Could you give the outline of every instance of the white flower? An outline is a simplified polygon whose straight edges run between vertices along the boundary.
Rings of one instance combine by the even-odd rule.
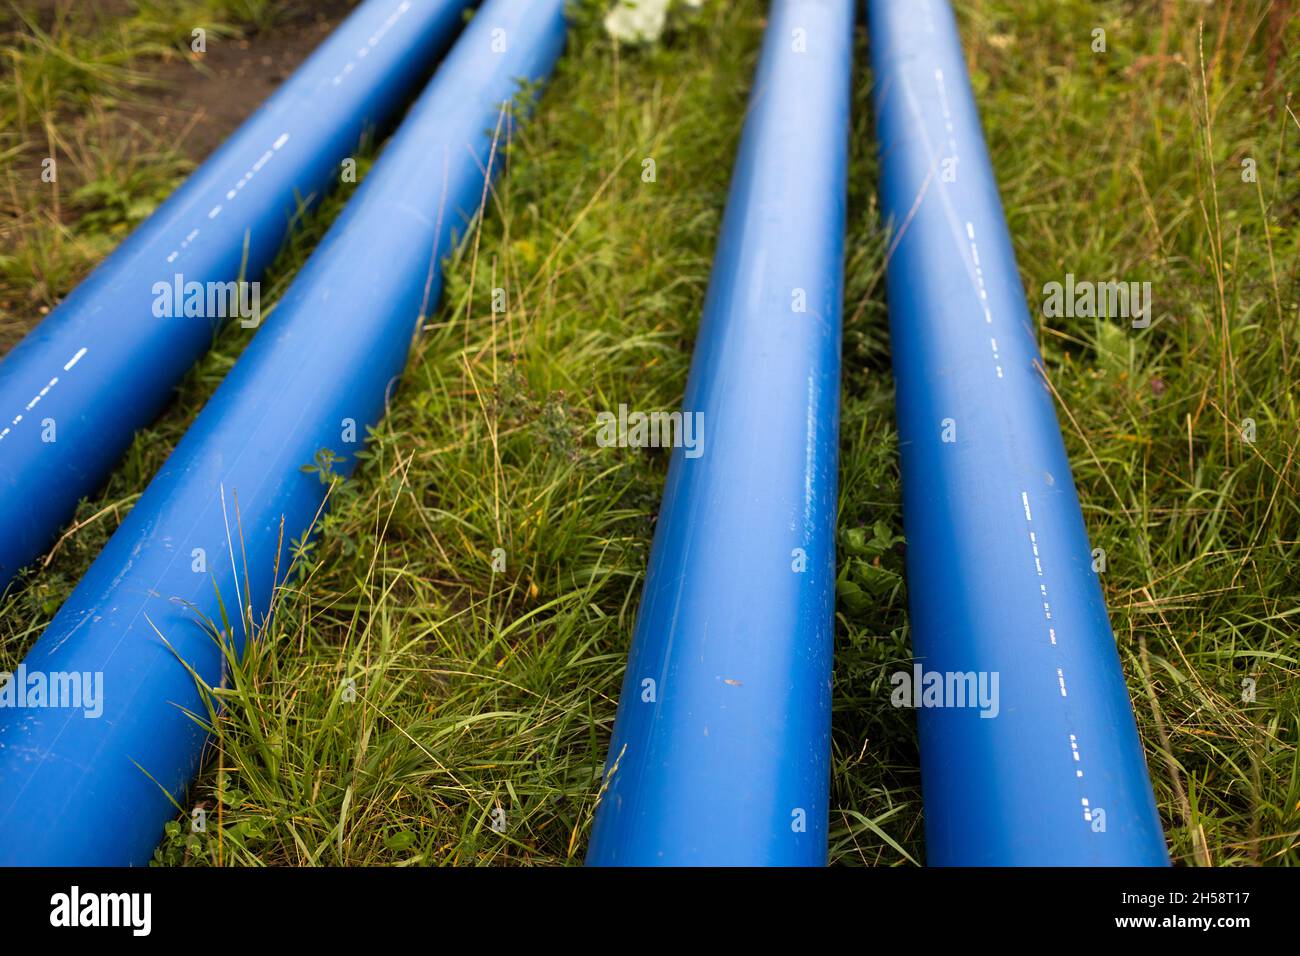
[[[670,0],[619,0],[607,15],[604,24],[609,34],[620,42],[631,43],[652,42],[658,39],[663,31]]]

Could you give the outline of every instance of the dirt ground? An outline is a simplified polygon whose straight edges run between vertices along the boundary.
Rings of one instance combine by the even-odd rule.
[[[198,56],[181,44],[172,55],[136,59],[129,65],[138,82],[125,92],[98,97],[90,108],[53,117],[58,134],[48,145],[40,141],[19,142],[9,158],[23,168],[34,166],[47,150],[59,160],[59,187],[53,192],[34,175],[10,175],[0,205],[0,246],[18,247],[20,233],[30,238],[31,229],[60,230],[75,242],[81,212],[68,200],[89,178],[105,176],[105,165],[86,161],[86,155],[116,156],[118,175],[129,178],[136,163],[157,163],[169,154],[197,167],[310,55],[355,6],[359,0],[294,0],[277,9],[272,26],[237,37],[209,33],[206,51]],[[117,21],[134,13],[137,5],[129,0],[0,0],[0,41],[29,30],[29,23],[46,33],[72,29],[110,32]],[[93,266],[103,251],[78,264],[72,277],[47,270],[39,255],[32,261],[33,278],[24,285],[0,287],[0,357],[8,353]]]
[[[139,99],[123,108],[124,115],[152,123],[160,132],[175,131],[175,145],[190,159],[199,162],[206,158],[295,70],[355,6],[354,0],[322,0],[307,7],[298,7],[272,29],[242,39],[209,37],[206,53],[193,59],[158,63],[151,71],[151,86],[142,91]]]

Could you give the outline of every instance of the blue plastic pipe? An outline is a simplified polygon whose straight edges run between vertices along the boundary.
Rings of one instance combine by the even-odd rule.
[[[772,4],[681,414],[696,417],[695,448],[673,451],[587,859],[594,865],[824,865],[827,858],[839,379],[849,103],[854,21],[854,0],[778,0]]]
[[[518,82],[548,77],[564,45],[563,0],[489,0],[478,12],[352,199],[280,303],[24,662],[25,674],[103,675],[99,717],[77,708],[0,707],[0,864],[120,865],[146,863],[199,764],[205,731],[186,714],[207,714],[190,670],[214,687],[223,677],[218,641],[202,621],[230,620],[229,644],[241,651],[249,630],[262,625],[270,609],[277,561],[282,581],[291,561],[290,542],[306,535],[328,490],[320,473],[302,470],[317,461],[335,475],[347,475],[403,368],[413,337],[440,294],[442,261],[478,210],[485,191],[485,172],[499,168]],[[328,466],[317,454],[322,448],[342,457]]]
[[[952,696],[933,695],[918,712],[928,862],[933,865],[1162,865],[1168,858],[1143,754],[1073,481],[971,90],[953,12],[944,0],[868,0],[879,146],[881,212],[892,224],[887,280],[902,472],[911,630],[915,656],[913,694],[940,679]],[[971,675],[985,687],[988,706],[955,706],[964,688],[951,675]]]
[[[158,318],[156,284],[225,282],[257,279],[278,250],[301,201],[313,201],[340,176],[342,159],[354,153],[365,130],[387,125],[414,93],[454,36],[470,0],[370,0],[359,7],[248,121],[0,363],[0,591],[24,565],[44,551],[83,497],[95,493],[128,446],[136,429],[149,423],[162,410],[182,376],[208,348],[221,321],[217,316]]]

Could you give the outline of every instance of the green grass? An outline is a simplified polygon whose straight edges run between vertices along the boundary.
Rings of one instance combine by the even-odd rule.
[[[1294,57],[1280,56],[1272,87],[1266,87],[1274,34],[1266,3],[1235,3],[1207,18],[1202,30],[1190,12],[1173,5],[1163,41],[1160,15],[1120,4],[1103,5],[1026,3],[1013,18],[1005,5],[981,4],[967,21],[979,64],[976,75],[1020,265],[1033,302],[1044,282],[1065,274],[1151,280],[1156,304],[1154,327],[1141,334],[1101,319],[1044,322],[1041,337],[1093,544],[1108,550],[1106,593],[1173,853],[1182,862],[1295,863],[1300,820],[1300,687],[1296,684],[1300,533],[1296,368],[1298,317],[1300,124],[1285,103],[1300,77]],[[1091,53],[1090,30],[1107,28],[1108,53]],[[1300,25],[1293,16],[1279,39],[1294,49]],[[1242,182],[1242,159],[1255,158],[1259,182]],[[1241,439],[1247,418],[1257,423],[1255,443]],[[1242,699],[1246,678],[1256,681],[1255,701]]]
[[[232,674],[208,766],[190,798],[213,814],[203,835],[178,822],[158,852],[161,862],[199,864],[556,864],[582,858],[668,459],[661,452],[597,448],[595,414],[621,402],[666,409],[680,401],[762,28],[761,3],[737,1],[677,19],[659,48],[613,50],[585,5],[565,57],[535,116],[517,141],[481,232],[449,264],[445,298],[355,479],[336,486],[318,540],[296,567],[269,629]],[[970,63],[1031,309],[1037,318],[1043,283],[1075,275],[1152,281],[1157,319],[1145,333],[1094,319],[1040,319],[1040,338],[1093,544],[1107,549],[1106,594],[1171,849],[1183,864],[1300,863],[1299,665],[1300,515],[1297,409],[1300,123],[1283,105],[1300,80],[1300,62],[1280,56],[1267,87],[1272,38],[1263,1],[1158,7],[1111,0],[973,0],[959,5]],[[913,715],[889,706],[888,674],[910,657],[888,340],[865,33],[858,44],[845,330],[831,853],[836,864],[907,865],[925,861]],[[0,669],[17,663],[246,343],[249,332],[233,327],[182,386],[176,406],[148,430],[45,567],[0,600]],[[308,222],[267,278],[282,291],[345,197],[337,196]],[[6,265],[11,282],[36,280],[35,228]],[[102,180],[123,190],[122,209],[177,173],[136,183],[107,169]],[[1258,184],[1241,182],[1241,158],[1257,159]],[[1091,30],[1107,29],[1108,53],[1091,53]],[[656,158],[657,183],[641,182],[642,158]],[[493,314],[491,292],[507,289],[509,312]],[[1300,19],[1281,27],[1290,50],[1300,41]],[[493,548],[505,549],[506,572],[492,573]],[[1257,424],[1254,444],[1239,437],[1244,418]],[[1242,701],[1242,679],[1256,681],[1256,699]],[[62,241],[81,242],[75,220]]]

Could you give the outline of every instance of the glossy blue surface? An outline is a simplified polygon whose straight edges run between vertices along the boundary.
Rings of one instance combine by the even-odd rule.
[[[96,491],[127,448],[136,429],[149,423],[161,411],[181,377],[211,344],[220,318],[156,318],[154,283],[178,276],[199,283],[257,279],[281,245],[301,200],[313,200],[340,177],[342,158],[354,155],[365,130],[386,126],[419,87],[457,31],[470,0],[370,0],[359,7],[283,85],[167,201],[0,362],[0,588],[51,543],[59,528],[72,517],[78,500]]]
[[[599,865],[823,865],[827,858],[827,834],[839,383],[848,128],[854,13],[853,0],[779,0],[772,4],[682,409],[703,414],[704,453],[692,458],[679,447],[673,453],[606,768],[607,786],[596,815],[587,862]]]
[[[951,11],[945,0],[868,0],[880,156],[882,213],[894,223],[887,277],[902,468],[910,616],[915,657],[926,671],[999,674],[998,716],[984,718],[976,708],[922,708],[919,712],[927,853],[931,865],[1163,865],[1168,859],[1143,754],[1050,392],[1040,373],[1041,360]]]
[[[351,472],[370,425],[381,417],[419,326],[440,295],[441,263],[480,206],[486,170],[501,165],[491,146],[505,104],[518,90],[517,78],[539,81],[548,76],[564,45],[563,0],[488,0],[474,18],[352,199],[258,334],[24,662],[28,671],[103,673],[103,713],[98,719],[70,709],[0,709],[0,864],[141,864],[148,861],[167,821],[176,815],[168,796],[183,802],[206,736],[184,711],[207,715],[186,664],[211,685],[221,681],[222,663],[217,643],[201,620],[220,620],[219,591],[232,624],[231,645],[242,650],[249,621],[260,626],[270,608],[277,560],[282,581],[290,563],[289,543],[307,533],[327,491],[317,474],[302,471],[324,447],[344,457],[332,467],[337,475]],[[205,570],[195,570],[200,548]]]

